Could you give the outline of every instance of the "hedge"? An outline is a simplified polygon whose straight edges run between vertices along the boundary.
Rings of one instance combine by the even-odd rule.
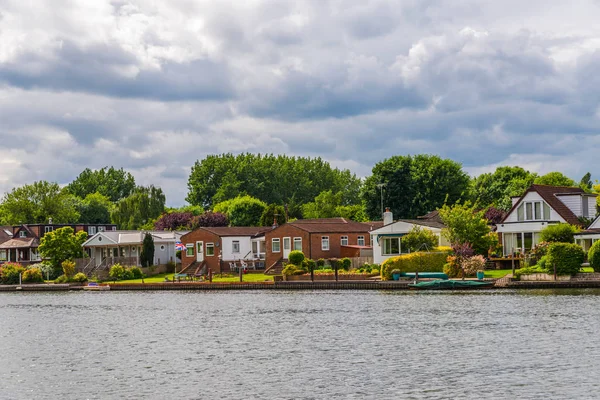
[[[383,262],[380,269],[382,280],[392,280],[392,270],[398,269],[402,272],[443,272],[443,268],[450,251],[437,251],[435,252],[417,252],[398,256],[390,258]]]
[[[580,269],[585,257],[584,251],[579,245],[572,243],[553,243],[549,245],[547,257],[546,268],[552,274],[554,271],[554,266],[556,266],[556,271],[557,275],[575,275]]]
[[[596,272],[600,272],[600,241],[596,241],[591,247],[589,250],[588,255],[588,260],[590,264],[590,265],[594,270]]]

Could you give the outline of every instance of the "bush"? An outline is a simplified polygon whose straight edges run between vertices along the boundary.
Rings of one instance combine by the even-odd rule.
[[[462,271],[461,267],[459,263],[459,258],[455,256],[448,256],[442,270],[449,278],[456,278],[461,276],[462,275]]]
[[[538,265],[539,266],[528,267],[517,269],[515,272],[514,278],[519,279],[523,275],[527,275],[539,273],[549,273],[549,271],[545,268],[543,268]]]
[[[484,269],[486,261],[483,256],[477,255],[462,260],[461,267],[464,272],[466,276],[474,275],[476,272]]]
[[[410,250],[410,252],[416,252],[424,249],[429,250],[433,249],[438,243],[439,239],[431,230],[422,227],[418,225],[414,225],[414,227],[401,239],[402,249],[406,248]]]
[[[331,269],[333,270],[341,268],[340,267],[340,260],[336,258],[331,258],[329,259],[328,260],[329,264]]]
[[[392,280],[391,270],[398,269],[402,272],[442,272],[448,256],[448,252],[417,252],[389,258],[381,264],[381,276],[383,280]]]
[[[545,255],[541,257],[537,263],[537,267],[542,269],[546,269],[548,265],[547,263],[547,259],[548,259],[547,255]]]
[[[75,274],[75,262],[74,262],[70,260],[66,260],[61,263],[63,274],[68,278],[66,279],[71,279]]]
[[[380,272],[381,271],[377,268],[372,268],[371,273],[372,274],[379,274]]]
[[[66,283],[68,282],[68,278],[64,275],[60,275],[60,276],[56,278],[54,282],[58,284]]]
[[[23,282],[32,283],[37,283],[44,282],[44,281],[41,270],[38,268],[31,268],[24,271],[22,277]]]
[[[175,262],[171,261],[170,261],[166,263],[166,273],[173,273],[175,272],[176,264]],[[139,270],[139,267],[132,267],[134,268],[138,268]],[[142,273],[140,269],[140,274]],[[134,271],[134,275],[136,274]],[[138,278],[137,278],[135,279],[140,279]],[[141,276],[140,277],[141,279]]]
[[[109,271],[109,277],[113,279],[114,281],[118,280],[122,280],[125,274],[126,269],[121,264],[117,263],[112,266]]]
[[[82,283],[87,281],[88,279],[86,275],[84,273],[80,272],[76,274],[75,274],[71,281]]]
[[[558,223],[560,224],[550,225],[541,231],[540,236],[541,241],[546,242],[574,243],[574,234],[578,232],[578,230],[575,226],[565,223]]]
[[[316,262],[313,260],[309,259],[305,259],[304,263],[306,264],[306,267],[309,272],[312,270],[314,271],[316,268]]]
[[[352,262],[349,257],[348,259],[347,257],[341,260],[341,268],[346,271],[349,271],[352,265]]]
[[[320,268],[324,267],[325,263],[325,260],[322,258],[321,258],[316,261],[317,266]]]
[[[591,247],[589,250],[588,255],[588,260],[590,264],[590,265],[594,270],[596,272],[600,272],[600,241],[596,241]]]
[[[144,275],[140,267],[134,266],[129,269],[133,278],[131,279],[141,279],[145,276]]]
[[[302,275],[306,273],[307,271],[301,266],[296,265],[291,263],[288,263],[284,268],[282,272],[282,274],[286,276],[295,275]]]
[[[25,268],[17,263],[4,263],[0,268],[0,282],[4,284],[19,284],[19,275],[25,272]]]
[[[547,260],[547,270],[554,272],[554,268],[555,266],[557,275],[572,275],[578,272],[580,269],[585,257],[583,249],[579,245],[572,243],[551,243],[548,249]]]
[[[295,251],[291,251],[288,257],[288,259],[291,264],[298,265],[298,266],[303,264],[302,263],[305,258],[303,252],[298,250],[293,250]]]

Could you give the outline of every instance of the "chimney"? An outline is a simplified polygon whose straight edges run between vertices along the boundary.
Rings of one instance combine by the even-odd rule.
[[[50,217],[48,221],[48,224],[51,225],[53,224],[53,221],[51,217]]]
[[[393,213],[391,212],[389,207],[386,207],[386,211],[383,214],[383,221],[384,225],[387,225],[393,222]]]
[[[272,229],[274,229],[278,227],[277,218],[276,220],[277,215],[275,213],[274,217],[273,226],[272,224]]]

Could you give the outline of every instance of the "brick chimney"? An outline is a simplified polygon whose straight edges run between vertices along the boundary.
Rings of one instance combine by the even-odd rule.
[[[386,209],[384,213],[383,214],[383,221],[384,225],[387,225],[393,222],[393,213],[391,212],[389,207],[386,207]]]

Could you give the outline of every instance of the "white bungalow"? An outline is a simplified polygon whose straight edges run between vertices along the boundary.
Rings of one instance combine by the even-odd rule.
[[[373,245],[373,262],[379,265],[387,259],[401,254],[408,253],[408,249],[402,248],[401,238],[412,230],[415,226],[419,226],[432,232],[438,237],[438,246],[450,246],[449,242],[445,239],[441,233],[445,227],[436,211],[418,219],[401,219],[393,222],[393,213],[387,208],[384,214],[384,225],[380,228],[374,230],[370,232],[371,238],[371,242]]]
[[[497,230],[503,249],[505,257],[518,252],[526,253],[540,242],[540,232],[549,225],[561,223],[567,223],[578,226],[582,226],[581,218],[595,218],[596,208],[596,194],[587,193],[580,188],[539,185],[531,185],[521,197],[513,198],[513,206],[501,223],[497,225]]]
[[[587,229],[580,232],[575,235],[575,242],[581,245],[583,249],[587,252],[590,248],[596,241],[600,240],[600,217],[599,215]]]
[[[146,233],[150,233],[154,241],[155,249],[153,265],[161,265],[171,262],[179,262],[176,256],[175,245],[186,232],[158,231],[106,231],[97,233],[87,240],[82,246],[90,257],[90,261],[94,262],[99,267],[104,261],[114,263],[119,262],[128,265],[140,265],[140,255],[144,238]]]

